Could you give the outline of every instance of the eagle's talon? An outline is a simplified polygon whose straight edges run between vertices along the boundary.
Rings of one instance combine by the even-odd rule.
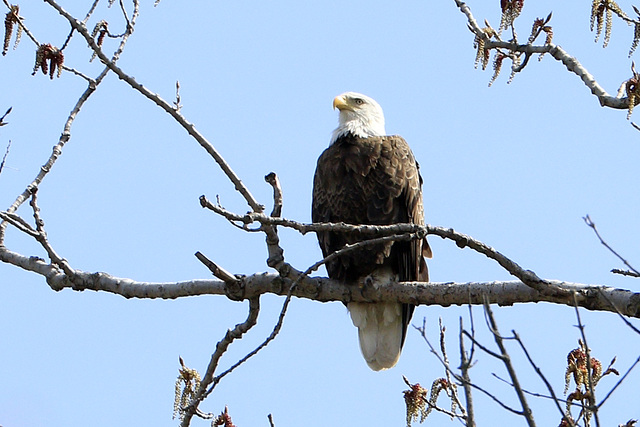
[[[374,287],[374,280],[371,275],[367,275],[369,276],[366,276],[362,284],[361,288],[367,288]]]
[[[376,286],[375,281],[372,275],[367,275],[363,280],[358,282],[358,287],[360,294],[365,301],[366,302],[374,302],[370,296],[372,291],[375,291]]]

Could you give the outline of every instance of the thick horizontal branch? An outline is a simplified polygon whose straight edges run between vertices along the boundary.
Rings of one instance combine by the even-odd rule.
[[[573,296],[575,292],[580,306],[595,310],[616,311],[609,300],[625,315],[636,317],[640,315],[640,299],[637,294],[624,290],[617,290],[603,286],[583,285],[542,279],[530,270],[525,270],[516,263],[486,244],[448,228],[432,226],[418,226],[414,224],[397,224],[390,226],[360,226],[345,224],[303,224],[259,213],[237,216],[225,211],[219,213],[232,220],[248,224],[255,221],[268,228],[276,225],[289,227],[305,232],[327,229],[338,231],[359,232],[372,237],[385,236],[391,234],[433,234],[454,241],[459,248],[468,247],[494,260],[519,280],[511,282],[422,284],[407,286],[395,283],[375,289],[355,289],[325,278],[307,277],[291,267],[292,272],[283,279],[281,275],[269,274],[257,274],[240,278],[235,282],[228,281],[196,280],[174,283],[148,283],[113,277],[105,273],[90,273],[74,270],[69,274],[39,258],[23,256],[0,246],[0,260],[46,277],[48,285],[55,290],[65,289],[106,291],[128,298],[162,298],[169,299],[187,296],[207,294],[221,294],[235,300],[247,299],[264,293],[286,295],[292,284],[292,279],[299,279],[292,296],[322,301],[398,301],[421,305],[442,305],[481,304],[485,293],[492,303],[507,305],[518,303],[546,301],[573,306]]]
[[[293,296],[323,302],[337,301],[346,302],[354,301],[361,302],[396,301],[420,305],[438,305],[443,306],[472,304],[481,305],[485,296],[491,304],[510,305],[519,303],[546,302],[574,306],[573,296],[574,291],[579,306],[592,310],[616,312],[616,307],[623,315],[640,318],[640,294],[603,285],[589,285],[550,280],[542,281],[548,286],[564,291],[552,294],[537,291],[520,281],[509,281],[458,283],[393,283],[374,289],[360,290],[323,277],[310,277],[301,280],[294,289]],[[47,277],[47,282],[52,289],[58,291],[64,289],[104,291],[130,298],[172,299],[189,296],[204,295],[226,295],[233,299],[247,299],[268,293],[286,296],[292,283],[274,273],[264,273],[241,277],[238,284],[227,284],[220,280],[192,280],[180,282],[162,283],[141,282],[112,276],[105,273],[92,273],[77,271],[73,280],[41,259],[24,257],[9,251],[0,252],[0,261],[9,262],[8,257],[14,256],[20,258],[11,260],[14,264]]]

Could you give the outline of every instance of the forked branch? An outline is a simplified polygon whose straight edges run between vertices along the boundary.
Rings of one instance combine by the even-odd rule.
[[[491,50],[497,50],[497,59],[500,55],[511,56],[514,61],[512,69],[513,73],[521,72],[531,56],[535,54],[543,55],[547,53],[565,66],[567,70],[577,75],[598,99],[601,106],[617,109],[629,109],[629,99],[621,94],[614,96],[610,95],[596,80],[580,62],[558,45],[548,42],[542,45],[533,45],[531,40],[525,44],[520,44],[516,40],[506,41],[501,40],[497,32],[489,26],[481,28],[472,13],[469,7],[464,1],[454,0],[457,6],[466,17],[469,30],[474,34],[478,47],[478,56],[476,60],[483,60],[483,69],[489,59]],[[525,56],[524,63],[520,58],[520,54]],[[508,54],[499,52],[510,52]]]

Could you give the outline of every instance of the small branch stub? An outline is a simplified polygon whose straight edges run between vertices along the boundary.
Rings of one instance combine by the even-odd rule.
[[[244,288],[241,281],[234,275],[219,266],[199,251],[194,254],[211,272],[215,277],[225,282],[225,290],[228,298],[237,301],[241,301],[245,299]]]
[[[282,212],[283,198],[282,191],[279,180],[274,171],[265,176],[265,181],[270,184],[273,188],[274,207],[270,217],[280,217]]]

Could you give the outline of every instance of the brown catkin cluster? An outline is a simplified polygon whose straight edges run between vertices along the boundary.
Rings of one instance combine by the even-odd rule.
[[[19,5],[12,5],[9,12],[5,15],[5,32],[3,48],[2,53],[3,56],[6,55],[9,48],[10,42],[11,37],[13,32],[13,28],[17,25],[16,36],[16,40],[14,45],[14,49],[16,48],[20,40],[22,33],[22,26],[18,23],[19,17]]]

